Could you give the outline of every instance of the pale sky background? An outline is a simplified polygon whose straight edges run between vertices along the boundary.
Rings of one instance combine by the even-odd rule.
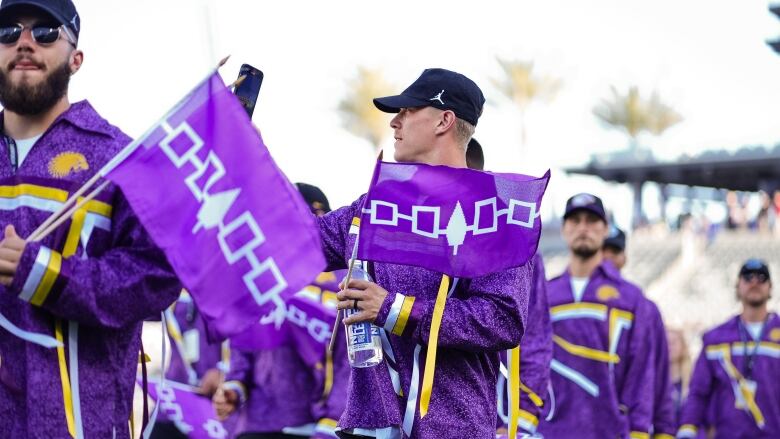
[[[647,95],[654,89],[686,119],[659,138],[643,137],[640,142],[664,160],[717,148],[731,150],[750,145],[775,146],[780,140],[780,58],[764,42],[780,35],[780,21],[768,12],[766,0],[665,0],[513,1],[400,1],[390,2],[342,1],[136,0],[130,3],[113,0],[75,0],[82,19],[80,46],[85,52],[85,65],[71,82],[71,100],[87,98],[107,119],[135,137],[141,134],[210,71],[221,56],[233,55],[221,72],[226,81],[234,81],[241,63],[249,63],[264,71],[265,78],[253,120],[260,128],[273,156],[292,181],[305,181],[322,187],[335,207],[349,203],[367,189],[375,156],[371,145],[343,129],[336,108],[358,66],[380,68],[401,92],[427,67],[444,67],[464,73],[479,84],[489,101],[475,133],[486,152],[486,168],[496,171],[539,174],[552,167],[553,175],[543,209],[560,213],[567,197],[582,190],[601,195],[621,226],[629,225],[631,191],[622,185],[607,185],[594,178],[564,176],[561,167],[585,165],[591,154],[621,150],[629,142],[624,134],[603,128],[592,114],[592,107],[609,95],[610,84],[624,91],[631,85],[638,84]],[[538,72],[560,77],[565,84],[552,104],[534,104],[527,113],[528,154],[521,160],[518,111],[491,86],[490,79],[501,74],[495,57],[535,61]]]

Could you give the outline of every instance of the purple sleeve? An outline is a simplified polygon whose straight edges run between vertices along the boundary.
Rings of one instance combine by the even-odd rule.
[[[348,252],[344,250],[348,242],[349,230],[353,220],[356,215],[364,197],[357,199],[352,205],[343,207],[318,218],[318,223],[323,246],[323,250],[327,263],[327,267],[324,271],[331,271],[348,268],[345,256]]]
[[[513,348],[519,345],[522,337],[527,315],[529,293],[531,286],[531,263],[523,266],[469,280],[459,280],[468,285],[464,294],[460,295],[455,294],[446,300],[439,333],[438,346],[444,348],[452,348],[472,352],[496,351]],[[417,344],[427,344],[433,315],[434,300],[415,297],[408,309],[402,305],[398,320],[405,320],[404,330],[399,335],[412,338]],[[390,330],[386,325],[391,308],[406,301],[403,295],[389,293],[374,323]]]
[[[225,376],[225,381],[224,386],[226,389],[236,391],[239,397],[241,403],[245,402],[248,395],[248,390],[252,384],[252,376],[254,361],[254,357],[251,353],[234,349],[230,349],[230,362],[228,371]]]
[[[652,311],[646,299],[640,298],[636,307],[628,347],[629,351],[627,367],[622,386],[618,390],[621,403],[625,406],[632,434],[646,434],[650,431],[653,417],[655,368],[654,366],[655,344],[652,338],[654,321],[652,315]]]
[[[695,437],[699,427],[706,424],[706,416],[711,395],[713,376],[710,363],[706,357],[706,353],[707,341],[705,336],[702,350],[696,363],[690,382],[688,395],[682,409],[680,424],[677,436],[682,438]]]
[[[16,275],[7,292],[22,297],[21,293],[30,289],[36,290],[36,295],[42,291],[39,301],[32,300],[31,304],[41,306],[55,316],[93,326],[120,328],[158,314],[175,301],[181,290],[181,286],[162,252],[156,246],[133,213],[125,198],[117,191],[113,205],[114,210],[109,248],[99,256],[85,259],[76,256],[65,258],[60,253],[37,242],[28,243],[22,255]]]
[[[656,436],[663,434],[670,436],[674,436],[677,429],[674,402],[672,396],[672,384],[670,376],[670,368],[668,348],[665,326],[660,312],[657,306],[653,302],[648,300],[648,304],[654,320],[652,337],[655,342],[655,393],[653,423],[654,432]]]
[[[552,331],[547,295],[544,265],[541,257],[535,256],[532,262],[533,287],[530,292],[528,310],[528,320],[521,344],[521,382],[524,387],[521,396],[521,410],[525,411],[524,415],[530,415],[528,420],[531,424],[538,423],[539,418],[547,392],[550,376],[550,364],[553,352]]]

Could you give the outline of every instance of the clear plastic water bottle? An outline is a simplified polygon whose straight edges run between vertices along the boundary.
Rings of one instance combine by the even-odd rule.
[[[349,362],[352,367],[361,368],[374,366],[380,363],[383,358],[382,343],[378,327],[368,321],[346,325],[345,324]],[[357,260],[353,263],[351,278],[368,281],[372,281],[371,276],[363,269],[361,261]],[[345,318],[357,313],[361,310],[354,308],[344,310]]]

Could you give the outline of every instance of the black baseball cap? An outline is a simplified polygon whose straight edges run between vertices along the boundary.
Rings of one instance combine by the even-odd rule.
[[[742,266],[740,270],[739,275],[741,277],[746,274],[751,273],[760,273],[765,275],[767,279],[770,279],[769,269],[767,264],[763,260],[755,258],[751,258],[746,261]]]
[[[587,193],[581,193],[571,197],[567,200],[565,212],[563,218],[565,220],[573,213],[580,210],[586,210],[595,214],[605,222],[608,223],[606,213],[601,199],[594,195]]]
[[[0,3],[0,21],[4,20],[9,14],[22,7],[32,7],[40,9],[55,19],[62,25],[67,26],[78,40],[80,29],[80,17],[72,1],[70,0],[3,0]]]
[[[431,68],[423,71],[419,78],[399,95],[376,98],[373,101],[376,107],[383,112],[392,113],[397,113],[403,108],[425,107],[429,106],[443,110],[452,110],[457,117],[475,126],[482,112],[485,99],[480,89],[475,82],[463,75],[449,70],[438,68]]]
[[[313,185],[298,182],[300,183],[295,183],[299,191],[308,205],[315,214],[318,209],[326,213],[331,211],[328,200],[323,191],[319,188]]]
[[[626,237],[624,232],[620,229],[612,225],[609,230],[609,234],[603,244],[603,247],[610,247],[615,249],[621,252],[625,250],[626,246]]]
[[[476,139],[472,137],[469,142],[467,146],[466,155],[466,159],[468,168],[473,169],[480,170],[484,170],[484,155],[483,150],[480,144]]]

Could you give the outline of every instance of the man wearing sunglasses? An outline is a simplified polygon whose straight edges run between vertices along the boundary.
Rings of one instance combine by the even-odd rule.
[[[737,297],[742,304],[742,313],[703,335],[702,351],[696,364],[691,381],[688,398],[683,408],[678,438],[695,438],[699,429],[715,428],[715,439],[755,439],[780,437],[780,341],[780,319],[777,314],[768,311],[767,304],[771,296],[772,285],[768,265],[759,259],[750,259],[741,266],[736,287]],[[708,406],[712,413],[707,417]]]
[[[0,102],[4,109],[0,117],[0,227],[4,228],[0,243],[0,353],[0,438],[128,438],[135,376],[138,364],[142,320],[162,311],[177,298],[180,287],[165,258],[143,229],[120,191],[112,184],[74,214],[70,220],[38,242],[24,240],[53,212],[60,208],[65,200],[131,140],[104,119],[85,101],[70,104],[67,94],[70,77],[80,69],[84,55],[77,47],[80,30],[80,18],[71,0],[1,0],[0,5]]]

